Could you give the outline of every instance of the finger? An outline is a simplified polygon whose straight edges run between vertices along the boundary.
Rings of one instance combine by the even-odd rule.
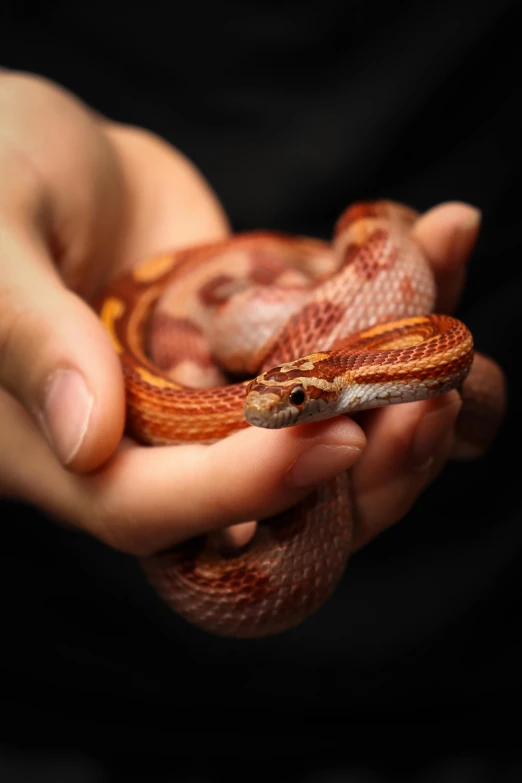
[[[191,445],[181,446],[142,447],[126,439],[107,463],[98,471],[84,476],[65,470],[57,461],[49,458],[49,448],[32,421],[13,398],[4,393],[0,397],[0,420],[6,424],[0,435],[0,474],[11,488],[11,495],[24,498],[120,550],[139,555],[151,554],[194,536],[247,520],[266,518],[294,505],[321,482],[352,466],[360,456],[365,443],[364,435],[356,423],[344,417],[289,430],[269,431],[251,427],[210,446]]]
[[[148,256],[168,249],[226,238],[231,231],[228,219],[217,197],[198,169],[180,152],[165,141],[152,133],[143,129],[107,123],[104,129],[118,156],[126,187],[127,205],[120,258],[121,263],[117,271],[134,266]]]
[[[245,546],[254,537],[257,527],[257,522],[253,520],[239,523],[220,530],[215,533],[215,541],[218,548],[224,552],[233,552]]]
[[[368,412],[365,423],[367,446],[361,458],[352,470],[353,489],[356,508],[356,525],[354,537],[354,550],[358,549],[384,530],[402,518],[409,510],[423,490],[438,473],[448,457],[453,443],[455,422],[462,404],[457,392],[453,391],[445,395],[426,401],[395,406],[385,409]]]
[[[3,221],[20,223],[30,235],[37,231],[44,237],[54,262],[66,284],[84,297],[93,296],[109,275],[109,270],[114,267],[119,245],[121,224],[125,213],[124,181],[113,149],[90,111],[75,97],[43,78],[21,73],[11,73],[0,78],[0,113],[2,117],[2,136],[0,142],[0,167],[3,175],[0,184],[0,215]]]
[[[47,256],[45,248],[37,237],[14,225],[0,224],[0,278],[2,282],[0,293],[2,302],[0,321],[0,385],[20,401],[47,439],[59,463],[80,471],[90,470],[100,466],[115,449],[123,431],[124,409],[124,394],[121,370],[107,333],[95,314],[79,297],[64,287]]]
[[[472,367],[460,392],[463,404],[456,427],[456,436],[451,453],[451,458],[464,461],[476,459],[484,455],[488,450],[497,436],[505,416],[507,401],[507,387],[506,378],[502,370],[494,360],[475,351]]]
[[[412,234],[419,243],[429,259],[436,277],[438,295],[436,305],[437,312],[452,312],[456,307],[464,285],[466,274],[466,265],[475,244],[479,232],[481,217],[480,211],[471,205],[459,202],[447,202],[429,210],[417,220],[412,230]]]

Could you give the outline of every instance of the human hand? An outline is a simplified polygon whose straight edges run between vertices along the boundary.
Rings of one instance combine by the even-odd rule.
[[[427,402],[368,412],[363,430],[348,417],[278,432],[249,428],[211,446],[143,447],[122,436],[124,424],[124,391],[120,366],[104,328],[87,304],[112,278],[150,254],[168,248],[226,237],[230,229],[221,205],[197,170],[175,149],[143,130],[115,125],[94,114],[61,89],[33,76],[5,73],[0,76],[0,298],[0,494],[29,501],[112,546],[137,555],[148,554],[198,534],[236,524],[228,538],[237,544],[251,536],[253,525],[236,523],[267,517],[297,502],[322,480],[351,467],[357,510],[356,549],[403,515],[446,462],[453,438],[453,427],[460,404],[456,392]],[[439,286],[438,312],[452,309],[462,285],[465,264],[478,232],[479,214],[466,204],[446,204],[433,209],[419,220],[414,232],[432,262]]]

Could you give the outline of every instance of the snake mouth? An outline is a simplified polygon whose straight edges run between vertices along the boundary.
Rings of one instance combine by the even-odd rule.
[[[269,392],[261,393],[257,391],[250,391],[247,396],[244,408],[244,416],[247,422],[254,426],[271,429],[278,429],[284,427],[291,426],[296,420],[299,413],[298,409],[283,402],[280,396]]]

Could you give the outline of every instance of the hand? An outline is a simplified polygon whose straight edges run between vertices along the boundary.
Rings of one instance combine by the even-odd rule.
[[[446,462],[453,438],[453,426],[460,403],[455,392],[431,401],[367,412],[364,431],[348,417],[278,432],[250,428],[211,446],[143,447],[122,436],[124,423],[124,392],[121,370],[106,332],[87,303],[112,278],[150,254],[168,248],[226,237],[230,230],[226,216],[204,178],[182,154],[148,132],[111,123],[50,82],[31,76],[4,72],[0,74],[0,384],[0,495],[24,499],[112,546],[137,555],[148,554],[198,534],[236,524],[228,536],[235,544],[248,539],[254,527],[243,520],[264,518],[297,502],[323,480],[352,466],[357,512],[356,548],[402,517]],[[452,309],[462,287],[465,263],[476,239],[480,217],[474,208],[459,203],[437,206],[418,221],[415,232],[433,264],[440,291],[439,311]]]

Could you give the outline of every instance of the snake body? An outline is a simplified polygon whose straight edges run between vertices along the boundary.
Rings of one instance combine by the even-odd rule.
[[[473,340],[463,323],[449,316],[432,314],[436,290],[429,263],[409,234],[417,212],[389,201],[357,203],[347,209],[337,223],[333,243],[266,232],[237,235],[229,239],[155,256],[109,286],[97,308],[121,359],[127,395],[127,430],[135,439],[150,444],[211,443],[247,426],[279,427],[379,406],[431,397],[462,386],[473,362]],[[153,586],[176,612],[205,630],[228,636],[253,637],[276,633],[302,621],[325,601],[341,578],[350,553],[353,519],[349,477],[346,473],[322,485],[293,509],[260,523],[253,540],[239,552],[225,555],[209,538],[194,539],[169,551],[142,559],[142,563]]]

